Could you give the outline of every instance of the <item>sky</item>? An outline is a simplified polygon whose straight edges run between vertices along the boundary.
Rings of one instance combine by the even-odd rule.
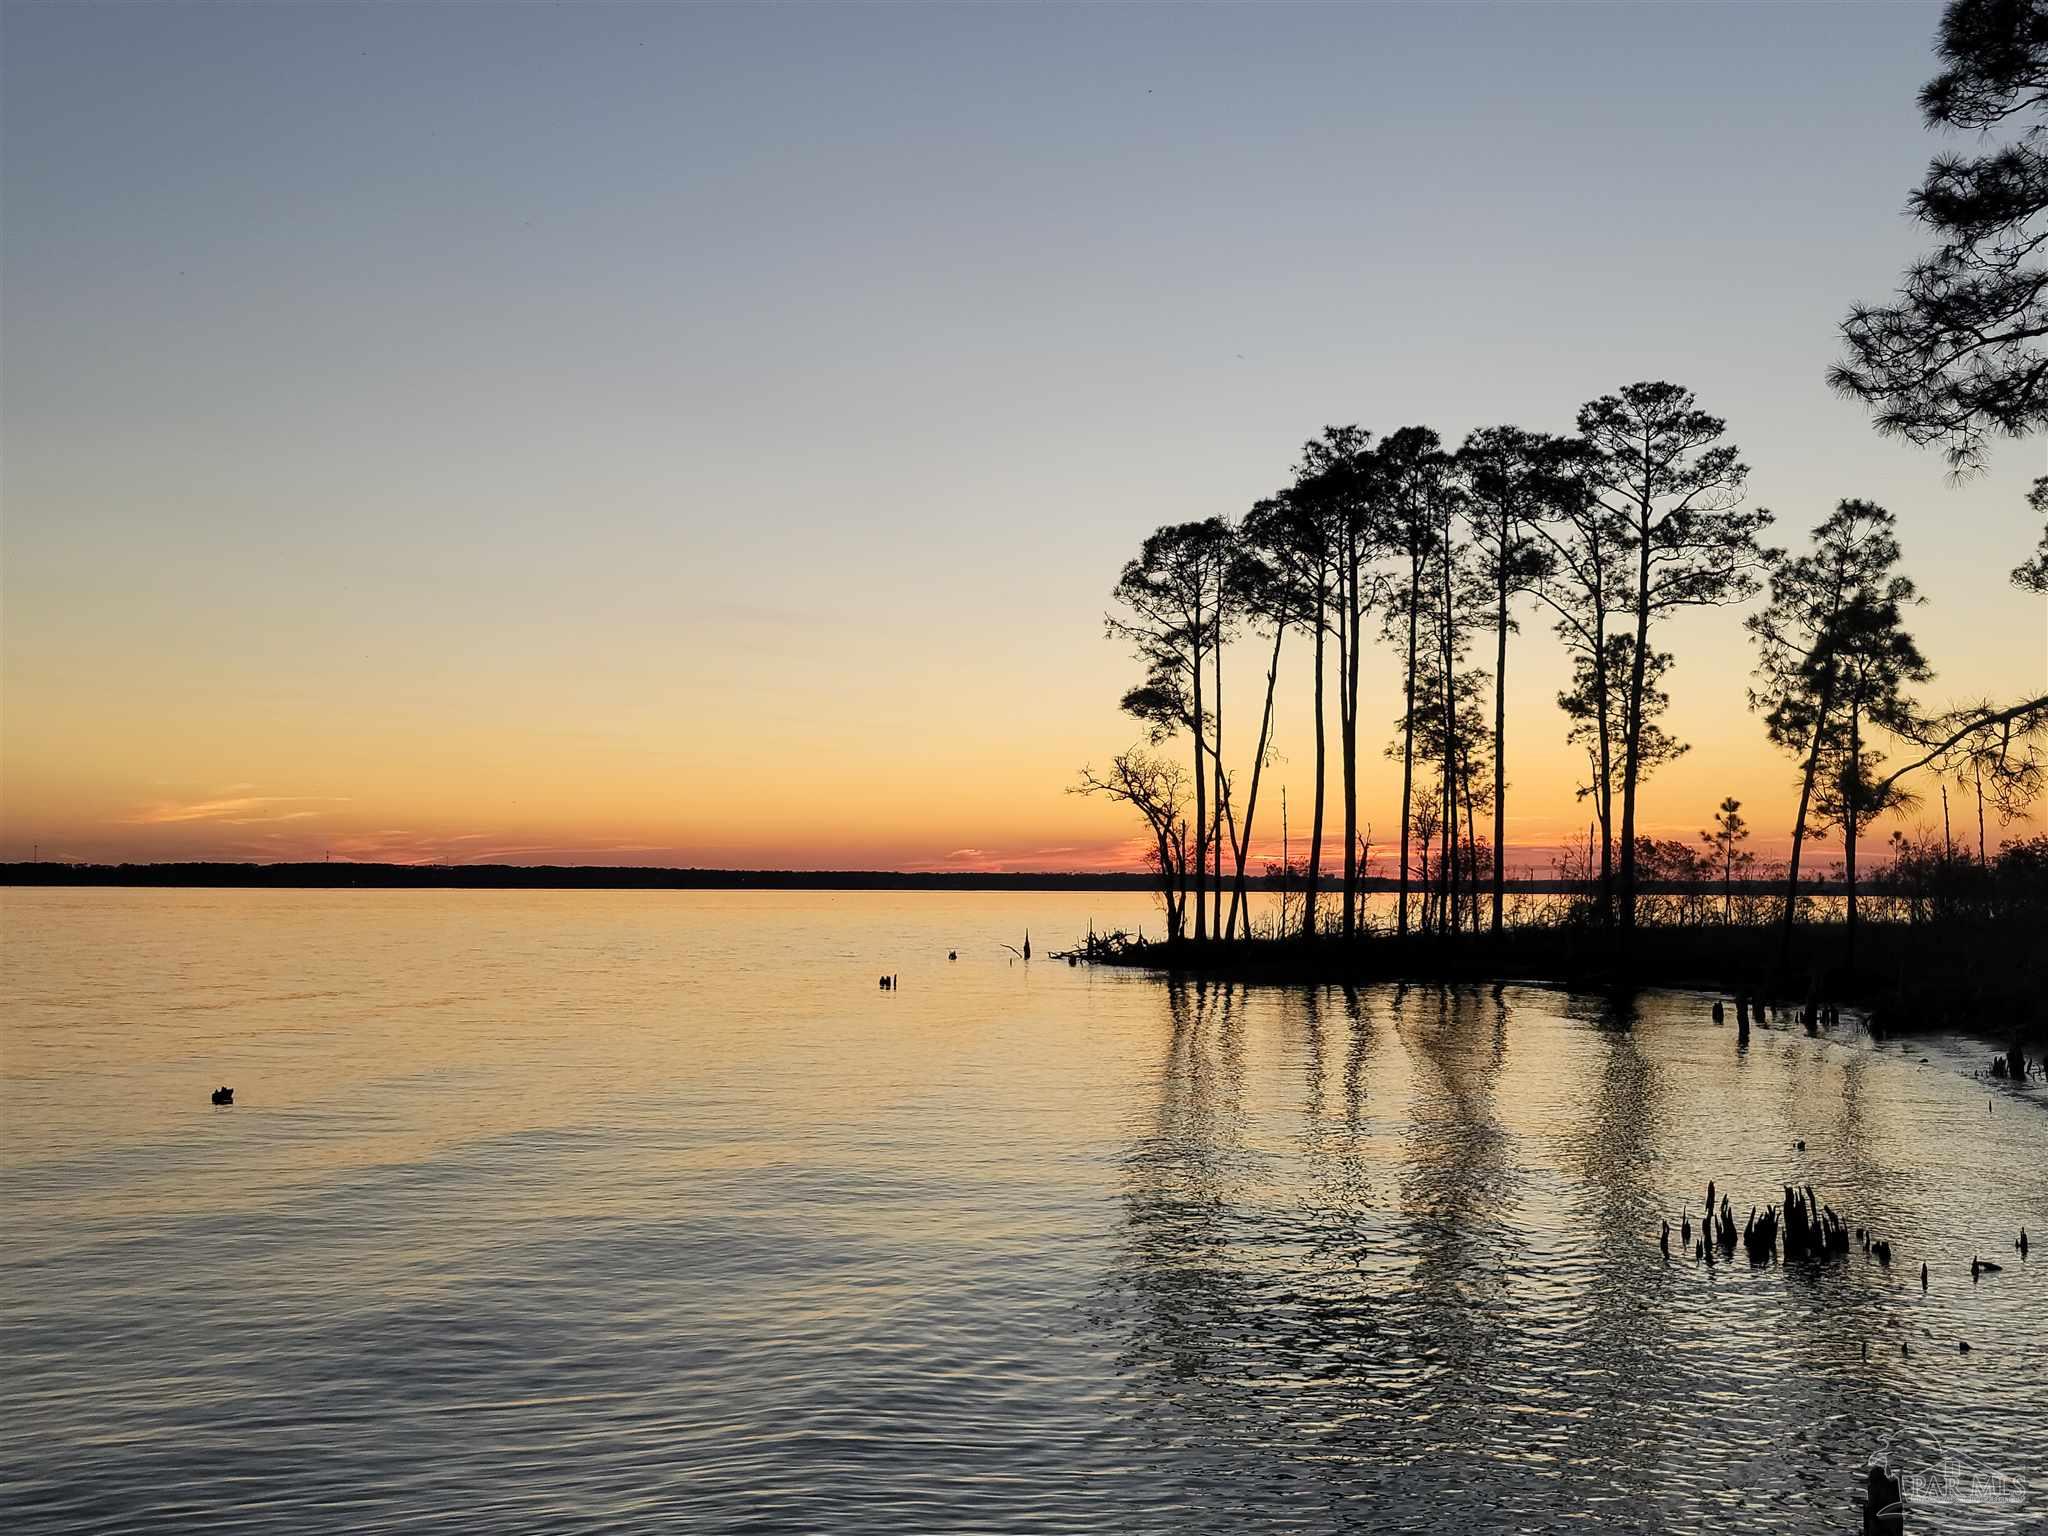
[[[1981,477],[1954,485],[1938,455],[1884,440],[1822,381],[1848,304],[1886,296],[1922,242],[1902,205],[1940,139],[1917,120],[1938,4],[1158,6],[192,5],[7,5],[0,147],[0,857],[489,860],[797,867],[1104,868],[1136,858],[1131,814],[1066,791],[1138,735],[1116,704],[1137,669],[1102,626],[1118,567],[1158,524],[1242,511],[1286,482],[1302,442],[1325,425],[1568,428],[1580,402],[1640,378],[1676,379],[1727,420],[1779,542],[1796,545],[1842,496],[1870,497],[1897,513],[1936,703],[2038,688],[2048,676],[2048,607],[2004,581],[2040,537],[2024,493],[2048,465],[2041,442],[2002,445]],[[1643,830],[1694,839],[1723,795],[1739,796],[1766,853],[1786,844],[1795,776],[1752,715],[1739,610],[1672,621],[1671,726],[1692,750],[1644,786]],[[1587,820],[1555,696],[1567,668],[1533,611],[1510,655],[1509,859],[1540,868]],[[1378,754],[1400,706],[1391,651],[1364,678],[1363,812],[1384,847],[1398,819],[1398,767]],[[1312,788],[1307,667],[1284,661],[1268,806],[1285,786],[1297,852]],[[1248,701],[1259,664],[1247,652],[1227,686]]]

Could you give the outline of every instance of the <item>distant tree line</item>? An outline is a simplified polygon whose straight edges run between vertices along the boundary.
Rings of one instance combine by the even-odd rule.
[[[216,861],[104,864],[45,861],[0,863],[0,884],[64,886],[146,886],[414,889],[499,889],[850,890],[1143,890],[1152,888],[1152,876],[1143,874],[1064,872],[731,870],[650,866],[411,865],[341,861],[254,863]]]

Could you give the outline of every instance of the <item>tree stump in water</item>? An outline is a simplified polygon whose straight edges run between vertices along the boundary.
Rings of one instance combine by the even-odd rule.
[[[1892,1536],[1903,1531],[1903,1512],[1899,1480],[1884,1466],[1872,1465],[1867,1471],[1862,1530],[1865,1536]]]

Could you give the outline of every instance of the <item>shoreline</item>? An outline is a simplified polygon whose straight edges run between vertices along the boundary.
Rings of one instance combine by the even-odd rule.
[[[1865,921],[1856,966],[1845,963],[1845,924],[1802,924],[1795,932],[1792,964],[1776,976],[1777,928],[1639,927],[1625,939],[1611,931],[1564,925],[1505,929],[1501,935],[1365,935],[1355,940],[1248,939],[1141,943],[1104,938],[1053,958],[1150,972],[1163,977],[1282,987],[1372,984],[1535,985],[1584,992],[1624,992],[1653,988],[1689,991],[1732,1000],[1742,997],[1795,1013],[1810,1002],[1850,1007],[1862,1013],[1873,1036],[1883,1038],[1952,1032],[2029,1047],[2048,1043],[2041,956],[1982,942],[1990,936],[1937,931],[1926,925]]]

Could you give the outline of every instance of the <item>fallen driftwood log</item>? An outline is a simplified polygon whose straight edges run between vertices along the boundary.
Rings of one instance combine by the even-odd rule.
[[[1120,929],[1105,933],[1097,933],[1091,929],[1080,946],[1069,950],[1051,952],[1050,958],[1067,961],[1071,964],[1115,961],[1142,947],[1145,942],[1142,935],[1133,935]]]

